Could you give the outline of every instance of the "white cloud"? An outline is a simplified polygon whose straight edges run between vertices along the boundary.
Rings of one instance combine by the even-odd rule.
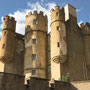
[[[84,22],[82,20],[78,22],[79,27],[81,23],[82,23]]]
[[[25,18],[26,14],[30,11],[37,10],[38,12],[43,11],[48,17],[48,29],[50,33],[50,9],[53,8],[55,8],[53,7],[57,5],[53,2],[51,3],[46,3],[46,4],[42,6],[41,3],[37,2],[36,3],[32,3],[28,2],[27,5],[29,9],[24,9],[23,11],[19,11],[19,10],[13,13],[14,14],[9,14],[9,16],[11,16],[15,17],[16,21],[17,21],[16,28],[16,32],[20,33],[21,34],[25,34]]]
[[[14,14],[9,14],[9,16],[13,16],[17,22],[16,25],[16,32],[17,32],[24,35],[25,33],[25,17],[27,12],[25,11],[21,11],[17,10],[19,11],[14,12]]]
[[[48,32],[50,32],[50,10],[56,6],[56,3],[52,2],[52,3],[49,2],[42,6],[42,4],[41,6],[39,2],[35,2],[37,3],[27,3],[28,7],[32,9],[33,10],[35,10],[35,8],[38,12],[43,11],[48,17]]]
[[[21,10],[23,11],[18,10],[13,13],[10,13],[9,16],[13,16],[17,22],[16,27],[16,32],[17,32],[24,35],[25,33],[25,17],[29,11],[37,10],[38,12],[43,11],[48,17],[48,30],[50,33],[50,10],[52,7],[53,9],[55,5],[56,7],[56,3],[52,2],[51,4],[50,2],[46,3],[43,4],[43,0],[40,1],[42,2],[31,3],[29,2],[27,3],[28,9]],[[3,17],[2,16],[2,18],[3,18]]]

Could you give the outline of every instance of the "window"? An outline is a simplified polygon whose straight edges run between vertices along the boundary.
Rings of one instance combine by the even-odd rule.
[[[4,35],[6,35],[6,32],[4,32]]]
[[[32,70],[32,75],[36,75],[36,70]]]
[[[58,32],[60,29],[60,27],[58,25],[57,28]]]
[[[59,16],[59,14],[60,13],[56,12],[56,16]]]
[[[36,58],[36,54],[32,54],[32,60],[35,60]]]
[[[8,21],[6,21],[5,24],[6,26],[8,23]]]
[[[4,49],[5,48],[5,44],[3,44],[2,48]]]
[[[35,20],[33,20],[33,24],[37,24],[37,21]]]
[[[36,44],[36,39],[32,39],[32,44]]]
[[[60,45],[58,41],[57,43],[57,47],[60,47]]]

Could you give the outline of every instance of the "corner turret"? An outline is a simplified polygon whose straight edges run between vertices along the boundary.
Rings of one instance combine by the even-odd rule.
[[[87,21],[86,24],[82,23],[80,25],[81,31],[83,35],[87,35],[90,34],[90,25]]]
[[[5,18],[3,18],[3,23],[2,34],[1,39],[0,43],[1,41],[0,48],[0,61],[1,61],[5,63],[7,63],[11,62],[14,58],[14,51],[15,45],[14,47],[15,43],[15,34],[16,22],[14,18],[9,16],[5,16]]]

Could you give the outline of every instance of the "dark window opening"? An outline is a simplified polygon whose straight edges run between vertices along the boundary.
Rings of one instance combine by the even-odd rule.
[[[58,41],[57,43],[57,47],[60,47],[60,45]]]
[[[5,25],[8,25],[8,21],[7,22],[6,20]]]
[[[36,58],[36,54],[32,54],[32,60],[35,60]]]
[[[36,75],[36,70],[32,70],[32,75]]]
[[[2,48],[4,49],[5,48],[5,44],[3,44]]]
[[[32,43],[35,44],[36,44],[36,39],[32,39]]]
[[[58,32],[60,29],[60,27],[58,25],[57,28]]]
[[[33,20],[33,24],[37,24],[37,21],[35,20]]]
[[[4,35],[6,35],[6,32],[4,32]]]
[[[56,16],[59,16],[59,14],[60,13],[56,12]]]

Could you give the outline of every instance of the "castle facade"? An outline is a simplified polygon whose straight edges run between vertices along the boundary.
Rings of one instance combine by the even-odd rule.
[[[51,31],[52,32],[48,33],[48,24],[47,15],[44,15],[42,11],[39,13],[36,12],[38,11],[30,12],[26,15],[25,30],[25,35],[22,35],[15,32],[16,28],[16,21],[13,17],[7,16],[6,15],[4,19],[3,17],[3,21],[2,34],[0,42],[0,72],[2,73],[0,77],[3,79],[1,80],[5,79],[6,76],[11,77],[16,76],[17,81],[18,81],[24,85],[24,83],[33,85],[32,82],[35,81],[31,79],[31,82],[29,82],[30,78],[39,78],[44,79],[55,80],[59,81],[62,80],[63,76],[67,75],[67,72],[70,76],[69,79],[71,82],[78,81],[89,81],[90,79],[90,25],[89,23],[83,24],[83,23],[79,26],[77,23],[76,8],[68,4],[63,8],[58,7],[60,6],[56,6],[55,9],[51,9],[50,14],[51,12],[51,23],[50,28],[51,26]],[[14,89],[17,90],[26,90],[24,86],[23,88],[25,89]],[[66,89],[69,90],[82,90],[80,89]],[[22,77],[23,79],[18,78],[17,75]],[[9,89],[1,89],[4,90],[11,90]],[[37,89],[33,89],[34,90],[39,90]],[[28,90],[32,90],[32,89],[28,89]],[[60,89],[56,89],[54,90],[58,90]],[[47,83],[43,84],[46,85],[46,84]],[[37,79],[36,80],[38,83]],[[40,89],[43,90],[45,89]],[[90,89],[85,89],[88,90]]]

